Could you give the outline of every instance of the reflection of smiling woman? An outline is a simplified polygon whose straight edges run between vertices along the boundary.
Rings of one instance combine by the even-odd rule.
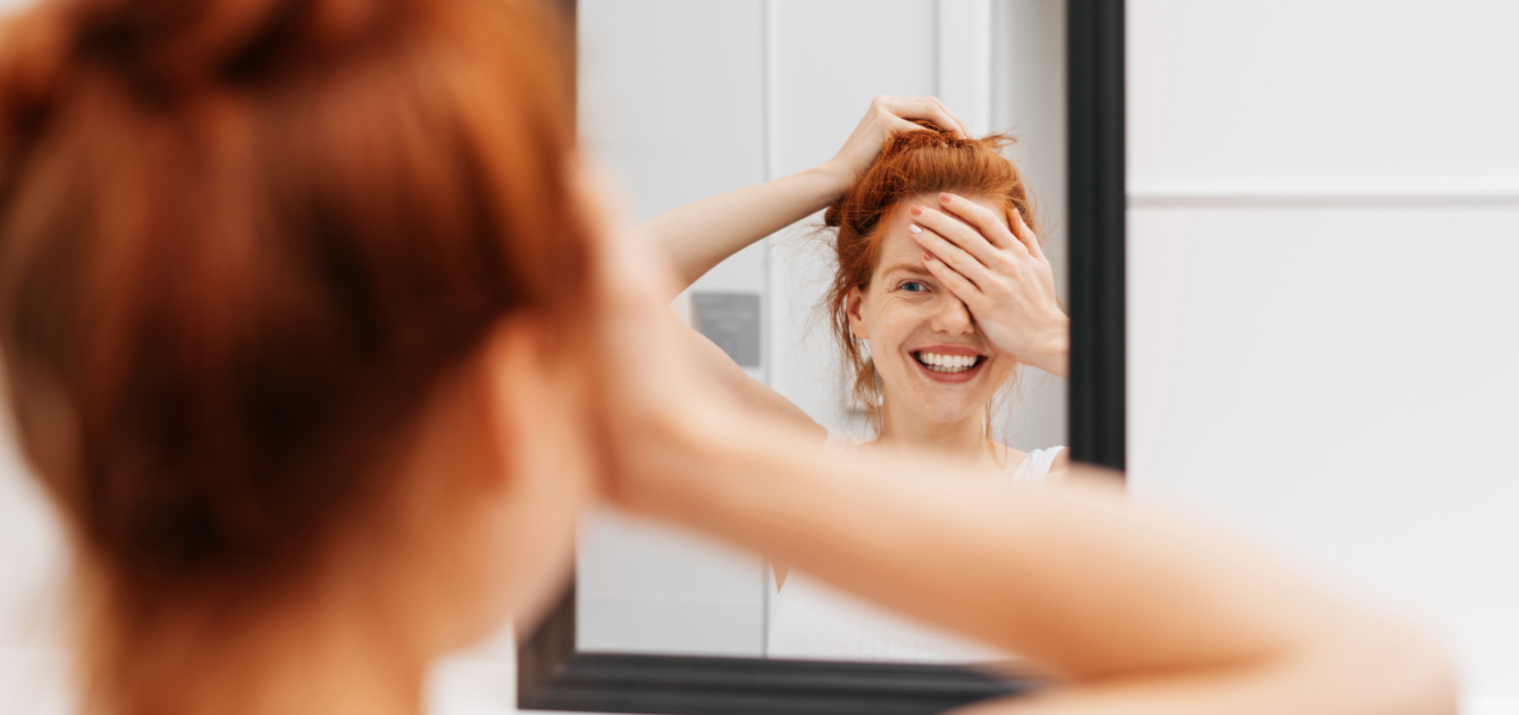
[[[895,134],[883,149],[882,154],[825,216],[825,223],[837,228],[836,253],[838,268],[828,299],[836,334],[854,379],[854,396],[868,411],[880,436],[872,445],[915,444],[990,459],[1018,468],[1023,477],[1042,479],[1054,451],[1028,455],[1000,446],[989,436],[995,394],[1007,385],[1021,362],[1064,376],[1068,338],[1065,318],[1055,301],[1052,273],[1035,237],[1020,217],[1032,213],[1026,187],[1016,167],[999,153],[1001,137],[973,140],[924,129]]]
[[[989,460],[1012,471],[1032,469],[1029,456],[1042,463],[1039,476],[1064,464],[1050,452],[1030,455],[998,445],[990,436],[991,409],[997,392],[1009,383],[1020,363],[1065,375],[1068,324],[1056,301],[1051,267],[1022,216],[1032,215],[1028,191],[1015,165],[998,152],[1006,138],[967,139],[960,124],[936,99],[879,97],[836,157],[810,170],[687,205],[644,224],[637,232],[672,260],[683,288],[741,249],[825,207],[825,222],[838,229],[836,276],[827,300],[858,400],[866,407],[878,432],[869,449],[910,446],[961,455],[966,460]],[[713,368],[725,370],[733,387],[790,421],[822,433],[822,428],[786,398],[744,375],[714,346],[708,346]]]
[[[1028,190],[1016,166],[999,152],[1006,137],[968,138],[938,100],[878,98],[839,156],[817,169],[686,206],[641,227],[648,240],[662,243],[688,285],[716,263],[757,239],[828,204],[824,223],[837,229],[835,274],[827,299],[832,326],[843,352],[855,400],[865,408],[877,438],[859,446],[834,433],[827,436],[827,450],[856,453],[908,447],[933,449],[965,461],[993,464],[1013,481],[1038,484],[1065,467],[1066,456],[1060,446],[1026,454],[998,443],[990,434],[997,393],[1010,385],[1021,363],[1064,377],[1068,342],[1067,320],[1056,302],[1052,270],[1024,217],[1033,215]],[[770,656],[921,661],[965,661],[1000,657],[995,652],[900,620],[777,564],[778,591],[769,636]],[[729,363],[725,370],[760,404],[816,430],[818,425],[779,395],[746,377]],[[709,348],[714,365],[728,362],[717,350]],[[732,227],[746,224],[747,232],[739,237]]]

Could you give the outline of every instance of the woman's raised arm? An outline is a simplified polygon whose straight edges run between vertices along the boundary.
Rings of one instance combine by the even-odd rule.
[[[675,272],[677,292],[686,288],[722,261],[755,242],[827,206],[843,194],[855,177],[873,162],[891,132],[919,128],[908,120],[930,120],[954,132],[966,133],[962,123],[934,97],[905,98],[878,96],[872,101],[868,111],[836,156],[816,167],[789,176],[704,199],[667,212],[633,229],[634,236],[670,262]]]
[[[768,429],[760,420],[725,421],[709,415],[702,426],[676,427],[660,439],[644,435],[643,449],[660,449],[659,469],[644,471],[637,456],[617,493],[628,507],[757,550],[894,610],[1025,656],[1054,675],[1058,685],[1037,698],[979,707],[983,712],[1152,715],[1314,713],[1400,715],[1455,713],[1455,684],[1437,648],[1410,629],[1333,597],[1279,564],[1207,526],[1081,489],[1009,489],[993,480],[959,479],[972,469],[904,454],[885,459],[831,459],[780,428]]]
[[[608,496],[627,508],[707,533],[779,559],[897,611],[1026,656],[1053,674],[1060,685],[1033,699],[978,705],[978,710],[1047,715],[1144,715],[1326,713],[1341,715],[1441,715],[1455,712],[1455,684],[1443,656],[1424,636],[1333,596],[1269,558],[1187,518],[1125,503],[1097,489],[1009,489],[994,479],[965,479],[976,468],[901,451],[886,459],[867,454],[848,459],[818,452],[811,436],[727,401],[680,376],[692,359],[661,325],[651,285],[630,272],[612,278],[616,301],[607,305],[605,338],[612,377],[607,397]],[[638,260],[618,262],[636,270]]]

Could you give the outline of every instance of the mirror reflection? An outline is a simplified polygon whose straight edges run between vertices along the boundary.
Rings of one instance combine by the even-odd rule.
[[[905,446],[933,449],[964,463],[992,464],[1008,484],[1037,485],[1062,478],[1068,329],[1063,306],[1063,4],[1050,2],[879,2],[840,0],[827,3],[579,3],[581,132],[627,188],[640,224],[629,239],[652,244],[674,266],[679,291],[670,304],[708,358],[709,368],[753,404],[815,435],[820,449],[843,458]],[[951,663],[1006,659],[1010,655],[905,620],[829,587],[800,570],[606,511],[586,520],[578,552],[578,646],[581,650],[787,658]]]

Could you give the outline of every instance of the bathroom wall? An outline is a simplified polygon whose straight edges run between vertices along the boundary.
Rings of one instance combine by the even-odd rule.
[[[1138,499],[1171,501],[1202,512],[1302,564],[1338,588],[1424,623],[1444,640],[1459,664],[1470,713],[1519,713],[1519,473],[1513,454],[1519,439],[1519,375],[1513,368],[1519,333],[1519,94],[1513,91],[1519,4],[1486,0],[1271,0],[1131,0],[1128,5],[1129,319],[1130,485]]]

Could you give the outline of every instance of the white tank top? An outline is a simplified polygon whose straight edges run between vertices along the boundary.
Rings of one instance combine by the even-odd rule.
[[[1016,657],[962,637],[923,625],[855,598],[793,569],[771,602],[767,651],[769,658],[950,664],[1009,660]],[[1042,484],[1061,446],[1030,452],[1010,477],[1013,483]],[[859,448],[831,433],[825,449],[840,452]]]

